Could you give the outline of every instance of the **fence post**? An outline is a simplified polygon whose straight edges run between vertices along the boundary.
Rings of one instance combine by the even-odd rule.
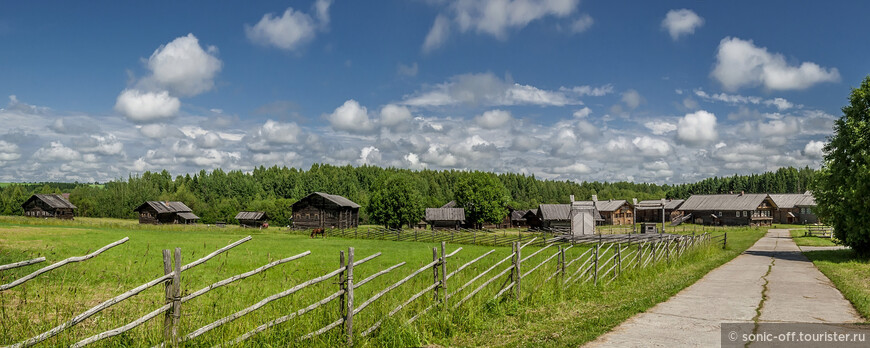
[[[181,265],[182,261],[181,248],[176,247],[174,254],[174,275],[172,285],[173,296],[172,300],[172,313],[171,344],[173,347],[178,346],[179,341],[178,338],[178,328],[180,323],[181,311]]]
[[[516,242],[516,265],[515,294],[517,300],[521,299],[521,281],[522,277],[521,264],[522,260],[521,255],[521,242]]]
[[[565,259],[564,248],[561,246],[559,246],[559,253],[560,255],[558,259],[560,274],[560,284],[564,283],[565,273]]]
[[[164,342],[171,342],[172,337],[171,335],[172,313],[172,307],[165,312],[163,331],[164,333]],[[169,249],[163,249],[164,276],[172,272],[171,253]],[[165,281],[165,303],[172,303],[173,288],[172,279]]]
[[[474,230],[473,233],[473,239],[472,244],[476,244],[476,230]]]
[[[345,323],[347,342],[348,347],[353,345],[353,322],[354,300],[353,278],[354,260],[354,247],[348,247],[348,256],[346,274],[346,284],[347,298],[346,302],[347,304],[344,323]]]
[[[722,249],[724,250],[726,248],[727,240],[727,232],[723,234],[723,244]]]
[[[618,273],[621,273],[622,266],[621,265],[621,243],[618,243],[616,253],[617,251],[617,273],[614,275],[616,276],[620,274]]]
[[[593,263],[594,261],[593,279],[593,283],[596,287],[597,285],[598,267],[598,263],[600,247],[600,243],[596,244],[594,252],[594,258]]]
[[[638,246],[638,250],[637,252],[638,256],[636,257],[637,261],[635,264],[635,269],[639,268],[640,265],[643,260],[643,243],[639,243]]]
[[[442,308],[446,308],[447,302],[446,303],[447,297],[447,277],[446,279],[447,272],[447,268],[446,249],[446,242],[442,241],[441,244],[441,282],[440,286],[442,295]]]
[[[433,264],[433,283],[437,284],[439,283],[438,270],[438,263]],[[440,284],[434,288],[434,301],[437,302],[439,301],[439,290]],[[433,247],[433,262],[438,260],[437,252],[436,248]]]
[[[344,290],[344,292],[339,298],[339,312],[342,319],[346,315],[345,311],[346,307],[346,302],[345,304],[347,290],[346,287],[346,281],[345,277],[346,271],[345,252],[341,249],[339,258],[341,271],[338,276],[338,283],[340,290]]]
[[[666,263],[669,263],[670,261],[669,257],[670,255],[670,244],[672,244],[672,239],[671,241],[670,238],[665,247],[665,253]]]

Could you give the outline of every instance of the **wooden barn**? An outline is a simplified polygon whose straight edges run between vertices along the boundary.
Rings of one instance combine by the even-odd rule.
[[[529,227],[528,220],[525,216],[532,211],[534,216],[534,211],[530,210],[514,210],[510,212],[510,227]]]
[[[543,225],[543,223],[537,214],[538,210],[528,210],[523,216],[526,226],[531,229],[540,229]]]
[[[447,208],[444,207],[440,208],[425,208],[425,221],[430,225],[433,230],[438,229],[458,229],[464,225],[465,225],[465,213],[464,208]]]
[[[803,194],[770,194],[771,199],[773,200],[777,207],[773,215],[773,222],[784,224],[803,224],[818,223],[818,217],[814,214],[812,210],[816,205],[813,197],[809,191]]]
[[[570,217],[571,208],[571,204],[540,204],[536,214],[541,223],[541,228],[571,228],[571,215]]]
[[[199,217],[192,213],[192,210],[183,203],[175,201],[170,202],[160,201],[147,201],[134,210],[139,213],[139,224],[192,224],[198,221]]]
[[[259,228],[268,228],[268,222],[269,218],[266,213],[261,211],[255,212],[243,212],[238,213],[235,217],[236,220],[239,221],[240,226],[244,227]]]
[[[647,222],[662,223],[662,211],[661,200],[645,200],[643,201],[639,201],[635,208],[637,212],[636,217],[636,222]],[[679,216],[679,208],[685,200],[678,199],[665,200],[664,211],[665,209],[665,219],[670,221]]]
[[[69,201],[67,196],[60,194],[35,194],[22,204],[25,216],[32,217],[54,218],[74,220],[74,210],[77,207]]]
[[[610,200],[602,201],[596,200],[594,201],[580,201],[584,203],[590,203],[594,202],[595,207],[600,215],[600,219],[598,219],[598,225],[630,225],[634,223],[634,216],[632,204],[625,200]]]
[[[685,200],[679,209],[683,213],[692,215],[692,221],[697,224],[716,225],[730,225],[767,226],[773,222],[773,213],[777,207],[772,198],[766,194],[749,194],[741,193],[739,194],[699,195],[694,195]]]
[[[320,192],[315,192],[301,199],[292,205],[293,217],[293,227],[298,228],[354,228],[358,226],[359,222],[359,213],[360,205],[344,197]]]

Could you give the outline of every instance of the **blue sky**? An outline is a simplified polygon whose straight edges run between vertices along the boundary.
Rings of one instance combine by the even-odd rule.
[[[8,97],[0,106],[0,181],[104,181],[150,170],[166,169],[177,175],[216,168],[248,170],[260,165],[308,166],[319,163],[520,172],[558,180],[624,180],[664,183],[692,182],[706,177],[759,172],[789,165],[819,167],[823,144],[850,91],[870,70],[861,22],[869,6],[859,2],[615,2],[564,0],[315,1],[232,3],[194,2],[90,2],[84,5],[65,2],[5,2],[0,7],[0,95]]]

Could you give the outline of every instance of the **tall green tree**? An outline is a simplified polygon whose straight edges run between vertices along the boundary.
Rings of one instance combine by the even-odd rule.
[[[859,88],[852,89],[848,105],[842,108],[843,115],[834,123],[834,134],[824,149],[825,153],[823,165],[814,182],[812,190],[817,203],[816,212],[820,219],[834,227],[835,237],[858,253],[867,256],[870,252],[870,188],[870,75],[864,79]]]
[[[424,207],[422,195],[415,185],[415,181],[411,176],[403,174],[393,174],[388,179],[384,180],[372,194],[366,207],[366,211],[370,220],[376,223],[392,228],[398,228],[405,224],[412,224],[422,219]]]
[[[458,207],[464,208],[467,221],[479,227],[484,223],[497,223],[503,219],[507,213],[506,206],[510,199],[509,193],[502,182],[493,174],[478,172],[473,172],[462,176],[458,181],[454,190],[455,199]]]

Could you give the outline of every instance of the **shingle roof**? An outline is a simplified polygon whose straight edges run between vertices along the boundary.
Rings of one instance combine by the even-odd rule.
[[[794,208],[796,206],[815,206],[815,202],[813,196],[809,194],[770,194],[770,196],[779,208],[788,209]]]
[[[708,210],[712,211],[719,210],[731,211],[740,210],[756,210],[769,195],[765,194],[721,194],[719,195],[692,195],[681,205],[680,210],[687,211],[699,211]]]
[[[29,199],[24,204],[34,199],[38,199],[44,202],[51,207],[57,209],[69,208],[70,209],[76,209],[77,207],[67,200],[63,195],[59,194],[35,194]]]
[[[177,215],[182,218],[188,220],[199,220],[200,218],[194,214],[189,212],[179,212]]]
[[[265,212],[258,211],[260,212],[239,212],[235,217],[236,220],[253,220],[268,219],[268,217]]]
[[[570,220],[571,204],[539,204],[539,210],[541,213],[541,218],[544,220]]]
[[[638,210],[644,210],[661,209],[661,200],[642,200],[644,201],[639,201],[635,208]],[[675,210],[679,208],[683,204],[684,200],[676,199],[671,200],[665,200],[665,210]]]
[[[449,202],[442,206],[440,207],[443,208],[452,208],[456,207],[457,204],[455,200],[453,200]]]
[[[526,220],[525,215],[531,211],[532,210],[515,210],[511,212],[511,216],[510,217],[511,221],[519,221]]]
[[[464,208],[425,208],[425,221],[465,221],[465,215]]]
[[[344,207],[356,208],[360,208],[361,206],[354,202],[344,197],[338,195],[334,195],[320,192],[315,192],[308,196],[314,195],[318,195],[334,203],[339,206]]]
[[[175,201],[170,202],[158,201],[147,201],[135,209],[135,211],[141,211],[146,205],[152,208],[158,213],[173,213],[192,212],[192,210],[183,203]]]

